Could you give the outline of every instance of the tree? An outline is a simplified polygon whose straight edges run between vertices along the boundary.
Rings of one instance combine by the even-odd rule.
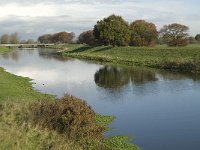
[[[195,38],[199,43],[200,41],[200,34],[197,34],[195,37]]]
[[[10,38],[8,34],[3,34],[1,37],[1,44],[9,44],[10,42]]]
[[[73,43],[73,41],[75,37],[75,33],[74,32],[70,32],[72,33],[69,33],[69,43]]]
[[[44,34],[46,35],[39,36],[38,41],[38,42],[43,43],[51,43],[52,39],[52,35],[50,34]]]
[[[19,37],[18,33],[16,32],[10,35],[10,43],[13,44],[18,44],[20,40]]]
[[[143,20],[139,20],[132,22],[130,26],[131,34],[131,38],[130,45],[137,46],[152,46],[156,45],[158,38],[158,32],[156,28],[155,24],[147,22]]]
[[[112,15],[100,21],[98,21],[94,28],[94,35],[96,40],[97,38],[98,43],[108,45],[119,46],[123,46],[128,45],[130,38],[130,32],[128,23],[120,16]]]
[[[72,42],[74,37],[74,33],[73,32],[71,33],[64,32],[60,32],[55,34],[52,36],[52,42],[55,43],[71,43]]]
[[[198,41],[194,38],[196,37],[191,36],[189,37],[188,38],[189,44],[196,44],[197,42]]]
[[[36,42],[32,39],[28,39],[26,42],[26,44],[34,44]]]
[[[82,44],[84,43],[90,45],[94,45],[95,43],[95,38],[92,30],[88,30],[90,31],[86,31],[80,34],[78,39],[79,43],[83,43]]]
[[[181,24],[174,23],[174,24],[165,25],[160,31],[161,38],[162,36],[164,41],[166,41],[164,42],[170,46],[185,46],[189,43],[188,40],[189,33],[188,35],[189,27],[186,26]]]

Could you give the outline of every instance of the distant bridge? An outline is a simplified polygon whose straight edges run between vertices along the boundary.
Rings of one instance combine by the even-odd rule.
[[[13,48],[11,47],[25,48],[32,48],[43,47],[52,46],[56,44],[0,44],[0,47],[6,47]]]

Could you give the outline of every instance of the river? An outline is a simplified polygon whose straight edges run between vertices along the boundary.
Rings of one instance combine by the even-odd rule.
[[[20,49],[0,56],[0,66],[4,68],[9,72],[17,75],[33,79],[33,88],[44,93],[53,94],[60,98],[66,93],[68,93],[85,100],[90,104],[97,113],[116,116],[116,120],[110,125],[112,129],[105,136],[120,135],[128,135],[132,138],[131,142],[135,143],[140,147],[145,150],[198,150],[200,146],[200,76],[192,74],[183,74],[164,71],[133,67],[129,67],[114,65],[102,65],[80,60],[55,55],[55,50],[47,49]]]

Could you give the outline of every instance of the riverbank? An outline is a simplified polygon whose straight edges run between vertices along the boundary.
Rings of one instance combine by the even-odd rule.
[[[40,93],[40,92],[33,90],[32,85],[29,78],[20,77],[7,72],[2,68],[0,68],[0,90],[1,88],[0,97],[0,134],[2,135],[0,138],[0,147],[3,149],[31,149],[70,149],[74,150],[85,149],[132,149],[134,150],[139,148],[131,144],[127,144],[127,140],[126,137],[116,137],[107,139],[103,138],[102,140],[97,139],[93,136],[88,140],[80,138],[69,137],[62,133],[62,134],[51,128],[45,126],[45,128],[41,126],[44,120],[39,118],[35,125],[30,121],[33,116],[41,112],[40,109],[38,108],[45,108],[45,112],[49,112],[49,107],[55,103],[55,97],[50,95]],[[100,115],[96,115],[95,120],[89,119],[89,129],[91,124],[91,130],[95,127],[101,129],[102,125],[106,130],[108,125],[114,118]],[[48,107],[37,107],[32,110],[39,110],[39,111],[31,111],[32,106],[39,105],[43,102],[46,103]],[[82,101],[71,96],[66,98],[72,104],[71,98],[78,102],[78,104]],[[57,120],[61,119],[62,115],[56,115],[60,118]],[[76,104],[72,106],[76,109]],[[31,116],[29,115],[31,112]]]
[[[117,47],[103,46],[93,47],[85,45],[75,44],[58,46],[56,47],[61,50],[66,48],[68,49],[59,53],[63,55],[76,58],[84,59],[104,63],[110,63],[127,65],[132,66],[140,66],[168,70],[172,71],[185,72],[200,73],[200,44],[189,45],[185,47],[168,47],[164,45],[153,47]]]

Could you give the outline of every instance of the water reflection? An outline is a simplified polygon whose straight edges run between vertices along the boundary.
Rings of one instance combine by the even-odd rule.
[[[73,60],[68,57],[66,57],[58,55],[57,56],[57,51],[56,50],[48,49],[40,49],[38,52],[40,57],[47,59],[54,59],[60,61],[64,61]]]
[[[146,69],[136,68],[130,68],[122,67],[124,68],[118,67],[108,66],[104,66],[97,71],[94,76],[95,83],[100,87],[112,89],[115,89],[120,88],[126,85],[130,82],[134,84],[144,84],[150,82],[157,81],[158,79],[155,72]]]
[[[194,81],[198,81],[200,80],[200,76],[199,74],[185,73],[172,72],[161,70],[157,70],[157,73],[162,79],[167,80],[185,80],[190,79]]]
[[[4,59],[11,59],[16,62],[18,62],[20,55],[19,57],[19,52],[18,51],[14,51],[11,53],[5,53],[1,55]]]

